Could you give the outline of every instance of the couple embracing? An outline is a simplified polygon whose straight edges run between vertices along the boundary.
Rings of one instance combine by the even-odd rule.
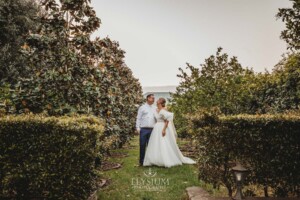
[[[159,98],[156,103],[157,107],[154,106],[155,99],[153,93],[146,96],[147,100],[145,104],[139,107],[136,121],[136,125],[137,131],[140,136],[140,151],[139,166],[149,166],[154,165],[164,167],[170,167],[178,165],[187,164],[195,164],[195,161],[187,157],[183,156],[177,144],[176,139],[177,135],[176,130],[174,126],[173,119],[173,114],[165,109],[166,100],[163,98]]]

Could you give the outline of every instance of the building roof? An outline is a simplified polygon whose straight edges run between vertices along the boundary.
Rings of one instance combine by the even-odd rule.
[[[147,87],[143,87],[143,94],[150,93],[155,93],[174,92],[176,91],[176,87],[178,86],[149,86]]]

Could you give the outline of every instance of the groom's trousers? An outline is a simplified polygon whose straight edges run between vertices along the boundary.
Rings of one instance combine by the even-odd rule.
[[[151,133],[153,129],[154,128],[141,128],[140,131],[140,157],[139,161],[140,165],[143,165],[145,155],[146,147],[148,144]]]

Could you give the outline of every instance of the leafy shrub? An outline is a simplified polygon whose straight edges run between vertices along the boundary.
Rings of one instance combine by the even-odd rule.
[[[223,185],[227,187],[230,197],[232,193],[234,183],[230,169],[237,160],[247,167],[251,169],[251,173],[248,177],[247,182],[249,184],[261,185],[266,188],[270,187],[276,196],[299,196],[299,192],[300,175],[299,171],[300,167],[300,116],[289,114],[276,114],[272,115],[268,114],[260,115],[217,115],[211,114],[207,111],[201,111],[189,118],[190,124],[190,131],[194,134],[199,150],[199,178],[216,186]],[[267,197],[267,188],[265,194]]]
[[[101,144],[100,139],[104,129],[103,122],[96,117],[86,116],[79,116],[49,117],[41,115],[20,115],[16,116],[4,116],[0,118],[0,196],[27,199],[34,197],[43,197],[53,199],[86,199],[95,188],[96,183],[95,166],[95,158],[99,156],[99,152]]]
[[[133,75],[131,69],[124,63],[125,52],[120,48],[118,43],[107,38],[99,38],[91,39],[91,35],[99,28],[101,22],[88,0],[79,1],[75,0],[45,0],[36,2],[40,11],[35,18],[38,22],[34,29],[26,29],[18,46],[18,55],[22,60],[22,67],[14,69],[15,71],[10,78],[14,81],[0,80],[9,83],[9,97],[5,97],[6,102],[5,109],[7,113],[18,114],[31,112],[36,114],[45,113],[55,116],[61,116],[72,113],[87,114],[93,114],[105,120],[105,134],[110,145],[103,145],[111,148],[122,146],[131,137],[135,127],[134,119],[137,111],[136,104],[140,104],[142,100],[142,90],[139,81]],[[6,8],[13,9],[14,3],[5,3]],[[4,29],[1,33],[11,35],[9,29]],[[10,67],[3,64],[4,69]],[[2,99],[0,94],[0,105]]]
[[[37,4],[38,1],[32,0],[9,0],[11,1],[0,0],[0,62],[0,86],[6,82],[13,84],[17,83],[17,78],[27,73],[27,70],[24,70],[24,64],[27,61],[22,58],[20,51],[25,41],[26,36],[30,30],[31,31],[34,32],[38,26],[38,21],[36,17],[39,11],[39,8]]]
[[[218,106],[222,112],[226,114],[253,113],[256,111],[256,106],[254,105],[252,92],[254,88],[250,85],[258,82],[255,77],[255,73],[252,69],[244,68],[234,56],[230,58],[227,54],[222,52],[222,48],[221,47],[217,49],[217,53],[207,58],[204,63],[197,67],[187,64],[186,70],[179,68],[180,72],[177,76],[182,79],[179,85],[176,89],[176,92],[172,94],[172,105],[171,107],[176,117],[174,120],[175,124],[178,128],[178,134],[182,137],[188,137],[187,130],[187,122],[185,116],[195,112],[200,108],[209,108]]]
[[[99,28],[101,21],[96,15],[95,11],[91,6],[89,0],[78,1],[74,0],[46,0],[40,1],[26,0],[23,2],[37,2],[32,12],[34,16],[33,26],[26,26],[22,23],[15,24],[16,20],[10,20],[9,26],[1,31],[1,35],[11,35],[10,27],[23,27],[23,34],[17,34],[17,46],[11,41],[5,40],[9,46],[15,47],[0,52],[4,55],[9,55],[16,49],[17,54],[13,54],[13,60],[21,61],[21,67],[4,62],[1,68],[6,73],[0,75],[0,82],[7,83],[4,87],[0,86],[0,116],[4,114],[14,114],[31,113],[38,114],[45,113],[49,115],[58,117],[73,114],[91,114],[105,120],[103,133],[96,138],[102,143],[97,147],[99,155],[97,161],[101,161],[102,153],[108,153],[111,148],[120,147],[131,138],[135,128],[135,118],[137,110],[136,106],[142,102],[142,89],[140,84],[124,61],[125,53],[119,46],[118,42],[113,41],[108,38],[99,38],[91,39],[91,35]],[[17,0],[10,3],[1,3],[0,9],[8,12],[22,10],[24,9],[15,9],[15,4],[22,6]],[[88,121],[75,118],[72,118],[74,123],[93,125]],[[78,193],[85,194],[89,191],[79,188]],[[6,189],[1,186],[1,191],[10,193]],[[4,151],[8,146],[3,146]],[[31,9],[25,9],[28,13]],[[87,182],[82,184],[89,186]],[[21,191],[17,195],[23,195]],[[34,176],[27,173],[29,177]],[[10,188],[6,183],[5,187]],[[22,11],[19,16],[23,16]]]
[[[248,114],[283,113],[287,110],[300,109],[300,53],[296,52],[285,55],[281,61],[273,68],[272,72],[265,72],[255,73],[252,69],[244,68],[239,63],[236,57],[228,58],[227,54],[222,52],[222,48],[219,48],[216,54],[206,59],[204,63],[197,67],[187,64],[186,70],[180,69],[180,74],[176,75],[181,79],[180,85],[176,88],[176,92],[172,94],[172,110],[176,116],[174,120],[175,124],[178,128],[178,134],[182,137],[190,137],[187,133],[187,123],[186,116],[195,113],[198,109],[205,108],[209,109],[217,106],[225,115]]]

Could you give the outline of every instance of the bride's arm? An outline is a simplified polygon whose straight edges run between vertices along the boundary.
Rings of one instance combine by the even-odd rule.
[[[164,127],[162,133],[163,138],[166,134],[166,129],[168,126],[169,121],[167,120],[165,120]]]
[[[165,136],[167,127],[168,127],[169,121],[173,120],[173,113],[169,112],[165,110],[163,110],[162,109],[161,114],[163,117],[165,122],[164,125],[163,132],[162,130],[162,135]]]

